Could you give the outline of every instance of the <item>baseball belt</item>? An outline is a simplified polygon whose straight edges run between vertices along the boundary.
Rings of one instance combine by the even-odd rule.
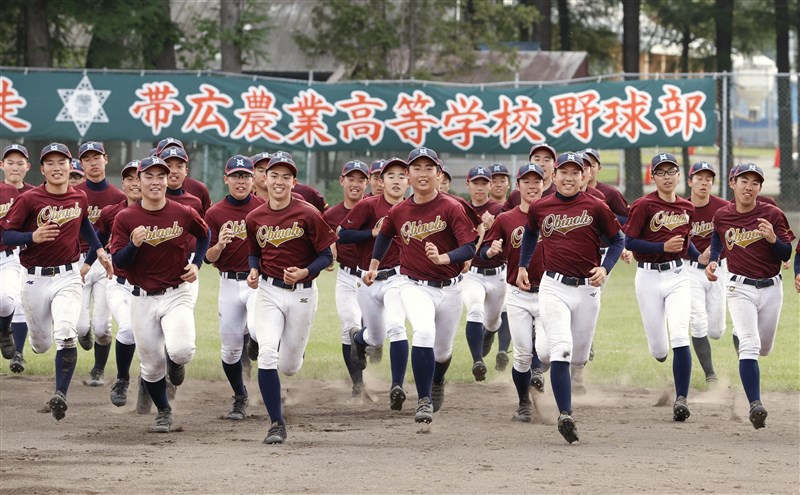
[[[274,286],[284,289],[293,291],[299,289],[307,289],[312,287],[313,283],[312,281],[294,284],[287,284],[281,280],[271,277],[262,274],[262,279],[268,283]]]
[[[170,291],[178,288],[181,284],[153,291],[147,291],[138,286],[133,286],[131,294],[135,296],[146,297],[163,295]]]
[[[72,271],[73,267],[72,263],[68,263],[60,266],[46,267],[31,267],[27,269],[27,273],[33,275],[44,277],[51,277],[63,272]]]
[[[475,273],[486,276],[492,276],[500,274],[504,272],[506,267],[504,265],[492,268],[470,267],[470,272]]]
[[[750,278],[742,276],[736,275],[731,276],[730,281],[737,282],[755,287],[756,289],[760,289],[774,286],[778,281],[782,280],[782,275],[778,274],[777,276],[768,278]]]
[[[585,278],[569,277],[553,271],[546,271],[545,275],[565,285],[576,287],[583,285],[589,285],[589,279]]]
[[[637,265],[640,268],[660,271],[658,272],[668,271],[674,268],[679,267],[683,265],[683,261],[680,259],[669,261],[669,262],[658,263],[638,262]]]
[[[425,285],[432,287],[441,289],[449,286],[454,285],[461,281],[463,277],[461,274],[456,277],[451,279],[441,280],[423,280],[408,276],[409,279],[420,284]]]
[[[227,272],[221,272],[221,276],[226,279],[230,279],[240,281],[244,281],[248,279],[249,272],[226,271]]]
[[[359,269],[346,266],[340,263],[339,265],[340,269],[354,276],[361,278],[363,274],[363,272]]]
[[[386,269],[378,271],[374,281],[379,281],[386,280],[391,277],[395,275],[399,274],[399,270],[397,267]]]

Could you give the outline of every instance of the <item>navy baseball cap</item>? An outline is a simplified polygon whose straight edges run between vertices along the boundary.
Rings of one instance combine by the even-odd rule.
[[[478,179],[483,179],[491,181],[491,174],[489,168],[482,166],[477,166],[470,169],[467,174],[467,181],[472,181]]]
[[[409,167],[415,161],[422,158],[427,158],[431,160],[438,166],[441,168],[443,165],[440,161],[436,152],[430,148],[424,147],[420,147],[414,149],[410,152],[406,161]]]
[[[583,169],[583,156],[576,152],[568,152],[557,155],[555,167],[556,169],[560,167],[569,163],[572,163],[577,165]]]
[[[365,177],[369,178],[370,170],[366,163],[359,160],[353,160],[345,163],[343,167],[341,173],[342,178],[352,172],[358,172],[362,173]]]
[[[693,164],[690,168],[688,175],[690,177],[699,172],[704,170],[710,172],[714,176],[716,176],[716,172],[712,165],[704,161],[700,161],[702,162],[697,162]]]
[[[762,182],[765,180],[764,172],[759,166],[753,163],[742,163],[738,164],[732,169],[730,178],[733,179],[746,173],[755,173],[761,178]]]
[[[452,182],[452,176],[448,169],[443,165],[442,164],[441,169],[443,174],[447,176],[450,181]]]
[[[381,160],[381,167],[380,172],[382,176],[386,170],[391,166],[400,166],[406,169],[407,164],[404,160],[398,157],[392,157],[388,159]]]
[[[146,156],[157,156],[158,154],[158,148],[151,148],[146,154]]]
[[[8,154],[12,152],[16,152],[20,153],[27,159],[29,159],[28,151],[26,147],[22,145],[14,143],[7,146],[3,149],[3,153],[2,158],[4,159]]]
[[[529,162],[518,169],[516,178],[518,180],[529,173],[534,173],[538,175],[544,180],[545,173],[541,166],[535,163]]]
[[[160,155],[162,151],[170,147],[178,147],[182,149],[186,149],[183,144],[180,140],[171,137],[167,137],[167,138],[160,140],[156,148],[158,154]]]
[[[584,169],[585,168],[590,168],[591,166],[591,162],[589,159],[588,155],[584,152],[577,152],[580,156],[582,160]]]
[[[289,168],[293,175],[296,177],[298,171],[296,166],[291,156],[287,153],[280,152],[276,152],[269,161],[266,170],[268,170],[274,167],[279,165],[283,165]]]
[[[67,146],[61,143],[52,143],[44,147],[43,146],[40,156],[40,161],[48,154],[53,153],[57,153],[61,154],[65,156],[71,160],[72,158],[71,152]]]
[[[174,157],[183,160],[184,162],[188,162],[189,158],[184,148],[176,147],[168,147],[160,152],[159,157],[163,160]]]
[[[72,157],[71,162],[71,167],[70,174],[74,173],[78,174],[82,176],[85,176],[85,172],[79,160]]]
[[[600,156],[600,154],[598,150],[594,148],[586,148],[583,152],[583,153],[592,157],[599,163],[601,163]]]
[[[238,154],[228,158],[225,167],[224,175],[229,175],[236,172],[243,172],[253,174],[254,172],[254,168],[252,160],[248,157]]]
[[[90,151],[94,151],[99,153],[103,155],[107,155],[106,154],[104,147],[102,143],[94,141],[90,141],[83,144],[79,147],[78,154],[79,159],[86,153]]]
[[[263,160],[265,160],[269,161],[272,157],[271,153],[266,152],[262,152],[257,154],[250,157],[251,161],[254,166],[258,163]]]
[[[169,168],[165,161],[157,156],[148,156],[139,162],[138,169],[139,173],[154,167],[161,168],[169,174]]]
[[[373,161],[370,167],[370,174],[381,173],[384,166],[384,164],[386,160],[380,159],[381,160],[377,160]]]
[[[669,153],[657,153],[651,160],[651,170],[655,170],[659,166],[663,164],[672,164],[678,167],[678,163],[676,158],[673,154]]]
[[[499,163],[493,163],[490,168],[491,170],[491,174],[492,176],[497,175],[504,175],[510,177],[510,173],[507,167]]]
[[[137,160],[132,160],[123,166],[121,170],[121,176],[124,178],[129,171],[134,170],[135,172],[138,171],[139,166],[141,161]]]
[[[554,160],[557,158],[556,150],[551,146],[546,143],[538,143],[540,144],[535,144],[530,148],[529,155],[529,160],[537,150],[543,149],[548,151],[552,155]]]

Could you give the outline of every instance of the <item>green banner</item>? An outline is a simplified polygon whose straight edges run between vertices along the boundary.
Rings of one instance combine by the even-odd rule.
[[[188,141],[228,145],[250,144],[268,150],[391,150],[398,151],[424,145],[438,151],[496,154],[526,154],[532,143],[548,142],[558,150],[575,150],[590,146],[603,149],[661,146],[711,145],[716,141],[715,86],[712,79],[580,83],[558,86],[508,88],[369,83],[315,84],[203,73],[70,71],[1,68],[0,73],[0,129],[3,137],[49,140],[156,140],[170,135]]]

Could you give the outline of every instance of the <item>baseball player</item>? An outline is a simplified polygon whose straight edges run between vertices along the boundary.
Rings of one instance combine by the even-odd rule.
[[[486,260],[477,255],[473,260],[461,283],[462,300],[467,309],[466,326],[466,336],[473,361],[472,372],[476,382],[485,380],[487,368],[483,360],[484,333],[497,333],[501,324],[501,314],[505,300],[505,276],[506,268],[502,259]],[[502,204],[490,199],[490,193],[492,177],[490,167],[476,166],[468,171],[466,183],[471,199],[470,206],[481,219],[485,230],[490,228],[501,208]],[[502,346],[497,358],[497,368],[504,368],[508,361],[507,353],[502,351]]]
[[[615,214],[622,225],[624,225],[628,217],[629,206],[623,195],[615,187],[597,180],[598,173],[602,169],[602,165],[600,161],[600,152],[594,148],[586,148],[583,152],[590,161],[593,173],[589,180],[589,187],[595,188],[601,192],[605,197],[606,202]]]
[[[438,190],[443,193],[449,193],[452,181],[452,176],[447,167],[442,164],[441,167],[441,172],[439,180]]]
[[[45,180],[44,184],[19,196],[3,222],[3,244],[27,246],[20,254],[20,261],[28,273],[22,291],[22,302],[30,329],[30,344],[35,353],[45,353],[53,344],[54,336],[56,345],[55,370],[56,391],[47,403],[55,420],[64,419],[67,408],[66,395],[77,360],[76,340],[77,336],[76,326],[80,314],[81,280],[77,265],[80,255],[79,236],[89,241],[92,257],[86,261],[91,264],[95,255],[105,268],[108,278],[112,275],[111,263],[100,243],[88,216],[88,202],[84,193],[68,186],[72,157],[68,148],[59,142],[44,147],[40,155],[41,171]]]
[[[329,207],[323,196],[319,191],[312,187],[304,184],[297,183],[292,191],[300,195],[306,201],[311,204],[322,213]]]
[[[75,187],[84,182],[85,182],[85,173],[81,165],[80,160],[73,158],[71,161],[71,169],[69,177],[69,186]]]
[[[452,357],[452,346],[461,315],[461,294],[460,287],[462,264],[474,258],[478,234],[462,205],[448,195],[439,193],[437,179],[441,172],[440,163],[434,150],[422,147],[411,150],[407,162],[409,182],[414,190],[414,195],[391,208],[383,222],[376,241],[368,272],[364,277],[365,284],[370,285],[376,280],[379,266],[395,235],[400,235],[400,271],[403,278],[399,291],[405,313],[413,329],[411,363],[418,395],[418,403],[415,415],[415,422],[431,423],[433,413],[440,408],[444,399],[444,378]]]
[[[557,156],[553,183],[557,189],[556,193],[538,200],[528,211],[518,265],[517,286],[524,291],[530,291],[532,286],[527,269],[538,242],[537,238],[540,232],[544,251],[544,274],[540,283],[539,306],[543,332],[536,335],[538,354],[543,363],[550,363],[550,379],[554,397],[560,413],[557,424],[559,432],[570,444],[578,440],[575,422],[572,416],[570,366],[580,368],[587,363],[600,306],[598,293],[607,275],[616,263],[623,249],[623,241],[618,221],[605,203],[579,190],[584,172],[581,155],[570,152]],[[601,235],[611,240],[607,257],[600,263],[599,248]]]
[[[7,246],[0,241],[0,273],[3,282],[0,288],[0,350],[4,359],[14,359],[16,351],[15,341],[12,331],[12,322],[15,308],[18,303],[21,284],[21,273],[19,266],[18,251],[12,246]],[[0,183],[0,222],[6,217],[18,193],[17,189],[4,183]],[[22,364],[24,370],[24,358]]]
[[[718,339],[724,334],[726,326],[725,301],[725,288],[723,282],[710,282],[705,275],[705,265],[696,261],[687,261],[692,293],[690,324],[693,348],[704,372],[707,384],[718,381],[713,366],[711,349],[708,337]],[[695,213],[691,222],[690,238],[696,249],[702,253],[710,249],[711,237],[713,230],[713,217],[716,211],[730,203],[724,199],[710,194],[717,174],[712,165],[706,162],[697,162],[692,165],[689,171],[688,185],[691,191],[689,199],[695,207]],[[724,257],[718,266],[717,276],[722,275],[724,261]]]
[[[258,364],[258,379],[262,397],[271,421],[270,427],[264,442],[268,444],[283,443],[288,436],[282,412],[279,370],[287,376],[296,374],[302,366],[306,346],[317,307],[317,287],[314,281],[321,271],[332,263],[331,245],[338,239],[316,208],[306,202],[293,199],[291,192],[296,180],[297,168],[289,154],[277,154],[268,161],[267,172],[268,201],[248,214],[246,218],[247,234],[250,246],[248,284],[257,291],[255,307],[255,338],[259,345]]]
[[[531,285],[530,290],[522,290],[516,286],[521,240],[531,203],[539,199],[541,195],[545,172],[538,164],[528,163],[519,169],[517,175],[517,188],[520,192],[521,204],[510,211],[501,213],[487,233],[480,251],[483,258],[507,261],[508,265],[506,279],[508,285],[506,293],[512,339],[514,343],[514,364],[512,370],[512,376],[519,399],[518,410],[512,419],[522,422],[530,422],[532,418],[532,404],[529,394],[529,386],[534,386],[541,394],[544,390],[544,382],[542,364],[538,357],[535,347],[537,324],[540,318],[538,293],[543,270],[543,250],[540,245],[535,251],[527,268]]]
[[[133,333],[141,368],[140,374],[158,412],[150,431],[156,433],[169,433],[173,422],[173,415],[167,394],[166,374],[175,386],[181,385],[185,377],[185,365],[193,358],[195,351],[194,301],[189,284],[196,279],[209,245],[209,233],[207,225],[195,210],[166,198],[170,168],[163,160],[155,156],[149,156],[139,163],[138,173],[142,192],[141,201],[126,208],[117,214],[113,224],[111,247],[114,264],[124,270],[132,287],[131,312]],[[188,235],[197,238],[193,261],[188,263],[185,250]],[[164,349],[168,355],[165,361]]]
[[[25,146],[14,143],[3,148],[2,164],[2,168],[4,175],[4,183],[13,187],[18,190],[20,194],[34,188],[34,185],[24,182],[25,177],[31,166],[28,152]]]
[[[651,354],[660,362],[664,362],[668,356],[670,346],[673,350],[673,372],[676,394],[673,410],[675,421],[685,421],[690,415],[687,400],[691,376],[692,360],[689,344],[689,329],[691,301],[691,285],[687,269],[681,260],[687,258],[697,260],[699,254],[689,239],[695,208],[691,202],[677,196],[675,191],[680,179],[680,171],[675,156],[669,153],[659,153],[652,158],[650,166],[657,190],[635,201],[630,209],[630,215],[623,229],[626,235],[625,244],[626,248],[633,251],[638,267],[635,279],[635,290]]]
[[[510,188],[510,173],[507,167],[499,163],[493,163],[490,167],[492,180],[491,180],[490,199],[501,204],[507,199],[507,195]]]
[[[135,343],[131,323],[131,292],[133,288],[126,276],[125,270],[115,266],[113,279],[106,284],[106,298],[113,317],[117,322],[118,330],[116,338],[115,353],[117,368],[117,378],[111,389],[110,400],[116,407],[121,407],[127,404],[127,392],[130,381],[130,368],[135,352]],[[125,200],[103,208],[95,224],[101,243],[107,244],[111,236],[114,219],[119,212],[141,200],[142,195],[138,175],[139,160],[135,160],[124,165],[121,171],[122,180],[121,187],[126,196]],[[142,395],[147,397],[147,413],[151,404],[143,384],[140,379],[140,399]]]
[[[83,380],[84,385],[96,387],[104,386],[104,372],[111,348],[113,338],[111,330],[111,313],[107,299],[106,291],[109,281],[100,264],[94,264],[92,269],[86,262],[81,267],[81,274],[84,280],[81,315],[77,327],[79,345],[86,350],[92,349],[92,333],[94,333],[94,365],[91,370],[89,377]],[[89,141],[79,146],[78,157],[87,179],[75,188],[86,194],[89,207],[88,212],[89,221],[95,226],[103,207],[126,201],[126,195],[107,180],[105,170],[108,163],[108,157],[101,142]],[[81,248],[84,258],[87,256],[89,247],[86,243],[81,243]]]
[[[541,166],[545,172],[546,175],[542,197],[548,196],[557,190],[553,182],[554,164],[556,160],[556,152],[554,148],[545,143],[540,143],[532,146],[529,152],[528,160]],[[519,191],[515,190],[510,193],[509,197],[503,205],[502,211],[509,211],[520,204],[520,195]]]
[[[368,347],[379,348],[388,336],[390,341],[390,362],[392,381],[389,393],[390,409],[400,411],[406,399],[406,394],[403,388],[408,359],[409,350],[405,324],[405,315],[399,295],[400,275],[400,238],[395,235],[386,254],[379,264],[377,275],[371,284],[361,286],[356,293],[362,312],[366,329],[354,333],[350,340],[356,349],[350,360],[358,369],[366,368],[366,359]],[[355,243],[358,251],[359,267],[366,273],[371,261],[375,242],[383,220],[393,206],[403,201],[408,185],[405,160],[395,157],[384,161],[381,173],[383,194],[365,199],[356,204],[343,223],[340,232],[340,243]]]
[[[201,201],[202,215],[209,209],[212,203],[208,189],[205,184],[195,179],[188,175],[188,167],[187,165],[186,175],[181,186],[188,193],[198,198]],[[186,150],[183,144],[180,140],[169,137],[159,141],[155,154],[161,156],[164,150],[171,147],[175,147]]]
[[[369,186],[370,191],[364,195],[364,197],[379,196],[383,193],[383,184],[381,180],[381,171],[385,160],[380,159],[372,162],[370,167]]]
[[[248,394],[244,384],[242,363],[244,340],[248,328],[254,326],[252,322],[256,291],[247,285],[249,248],[245,217],[265,201],[251,194],[253,183],[253,166],[250,158],[235,154],[226,162],[224,180],[230,193],[207,211],[205,219],[211,230],[211,246],[206,254],[206,260],[214,264],[220,273],[220,286],[218,303],[222,361],[222,367],[234,393],[232,410],[225,416],[231,420],[245,420],[248,401]]]
[[[343,244],[338,242],[333,246],[334,258],[339,264],[336,282],[335,297],[337,311],[341,324],[342,355],[353,385],[352,392],[353,397],[361,397],[363,390],[363,368],[356,367],[351,361],[351,334],[360,330],[362,326],[362,312],[357,299],[357,287],[360,283],[362,272],[360,268],[357,249],[354,244]],[[337,231],[356,204],[362,200],[369,178],[369,168],[364,162],[357,160],[345,162],[339,180],[344,192],[343,201],[325,211],[323,217],[332,230]]]
[[[744,390],[750,404],[749,419],[756,430],[764,427],[767,414],[760,397],[760,383],[759,356],[767,356],[773,347],[783,301],[783,292],[780,272],[781,264],[791,258],[791,242],[795,238],[781,209],[756,200],[765,178],[762,169],[753,163],[746,163],[738,166],[730,182],[734,195],[734,203],[722,207],[714,214],[709,263],[705,270],[709,280],[716,281],[720,254],[724,251],[727,255],[727,269],[726,278],[728,307],[734,329],[739,339],[739,372]]]

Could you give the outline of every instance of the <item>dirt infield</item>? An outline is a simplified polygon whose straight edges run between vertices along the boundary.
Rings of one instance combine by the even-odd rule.
[[[671,400],[660,400],[666,390],[590,387],[589,394],[573,399],[581,443],[567,446],[553,424],[556,416],[549,391],[540,401],[545,423],[521,424],[510,421],[516,402],[512,383],[448,384],[445,405],[428,428],[413,423],[413,392],[401,413],[389,411],[385,384],[372,384],[370,398],[358,403],[351,399],[347,384],[284,379],[289,439],[285,446],[262,445],[268,424],[263,404],[251,404],[247,421],[236,423],[220,419],[230,406],[227,383],[186,380],[173,404],[180,432],[160,436],[146,432],[154,416],[137,415],[133,407],[137,386],[132,387],[129,406],[117,409],[108,400],[109,388],[88,388],[73,380],[66,419],[59,422],[40,411],[50,395],[52,377],[2,376],[0,384],[0,493],[249,493],[253,492],[328,493],[405,493],[638,492],[797,493],[800,468],[800,396],[796,393],[766,393],[763,398],[770,415],[765,430],[755,431],[748,422],[745,397],[722,386],[711,392],[691,392],[691,417],[685,424],[671,421]],[[251,383],[251,396],[258,395],[256,382]]]

